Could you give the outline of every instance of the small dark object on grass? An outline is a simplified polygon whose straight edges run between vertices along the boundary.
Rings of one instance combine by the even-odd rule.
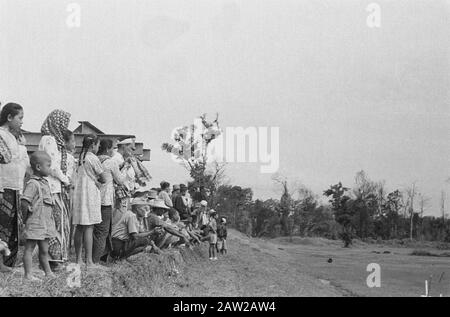
[[[420,256],[424,256],[441,257],[450,257],[450,252],[440,253],[441,254],[435,253],[434,253],[424,250],[415,250],[409,255]]]
[[[282,248],[277,248],[280,250],[285,250]]]
[[[384,251],[383,254],[390,254],[392,252],[388,251]]]
[[[334,262],[333,261],[332,257],[331,259],[330,257],[327,262],[330,263]]]

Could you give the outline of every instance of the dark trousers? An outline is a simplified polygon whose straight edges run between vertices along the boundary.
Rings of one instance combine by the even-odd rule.
[[[108,253],[111,248],[111,238],[110,238],[112,222],[112,206],[101,206],[102,222],[94,225],[93,236],[93,246],[92,255],[94,263],[98,263],[101,257]]]
[[[125,259],[133,255],[143,251],[150,243],[150,240],[147,238],[139,237],[135,239],[124,240],[120,240],[115,238],[112,239],[112,249],[111,256],[116,259]]]

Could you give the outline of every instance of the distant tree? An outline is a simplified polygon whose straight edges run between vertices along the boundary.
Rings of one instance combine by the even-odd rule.
[[[408,200],[408,206],[407,208],[410,221],[409,237],[412,242],[413,239],[414,223],[414,219],[416,219],[414,216],[414,207],[415,199],[418,193],[416,182],[413,182],[410,187],[406,188],[405,192],[407,196]]]
[[[279,184],[282,190],[282,194],[281,196],[279,208],[281,219],[281,226],[284,236],[292,236],[293,228],[293,223],[291,218],[290,218],[293,214],[294,206],[294,202],[288,187],[288,181],[286,177],[279,175],[277,175],[273,177],[275,183]]]
[[[331,203],[333,211],[334,211],[335,219],[342,227],[341,237],[344,242],[344,247],[349,247],[352,243],[352,232],[353,230],[352,219],[354,215],[354,210],[351,206],[351,199],[346,193],[350,188],[343,187],[341,181],[337,184],[331,186],[328,190],[324,191],[324,195],[330,198],[329,201]]]

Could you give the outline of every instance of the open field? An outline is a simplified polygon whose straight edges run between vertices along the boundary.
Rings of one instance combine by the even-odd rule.
[[[41,285],[21,282],[22,271],[19,267],[13,275],[0,275],[0,296],[7,296],[417,296],[424,294],[424,281],[432,275],[431,296],[450,296],[450,257],[411,256],[412,249],[357,242],[353,248],[344,249],[340,242],[317,238],[296,238],[291,242],[285,239],[263,240],[250,238],[234,230],[229,230],[229,254],[215,262],[208,261],[206,244],[191,250],[186,248],[168,251],[163,255],[141,254],[121,263],[90,272],[82,271],[82,288],[68,288],[66,281],[69,273],[61,272],[55,280],[44,281]],[[381,268],[381,288],[369,288],[366,283],[366,279],[369,274],[366,270],[368,263],[378,263]],[[436,254],[445,253],[441,250],[427,248],[426,251]]]

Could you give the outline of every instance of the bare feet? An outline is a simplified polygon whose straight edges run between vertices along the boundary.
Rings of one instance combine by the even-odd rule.
[[[83,260],[80,260],[76,261],[76,263],[77,264],[81,267],[83,267],[85,264]]]
[[[30,282],[42,282],[42,280],[32,275],[26,275],[28,276],[24,276],[24,280]]]
[[[52,272],[48,273],[46,273],[46,277],[47,279],[51,279],[56,278],[56,275]]]
[[[0,264],[0,272],[3,273],[12,273],[13,269],[2,264]]]
[[[97,269],[103,269],[104,267],[98,264],[96,264],[92,262],[88,262],[87,264],[86,262],[86,267],[88,270]]]

